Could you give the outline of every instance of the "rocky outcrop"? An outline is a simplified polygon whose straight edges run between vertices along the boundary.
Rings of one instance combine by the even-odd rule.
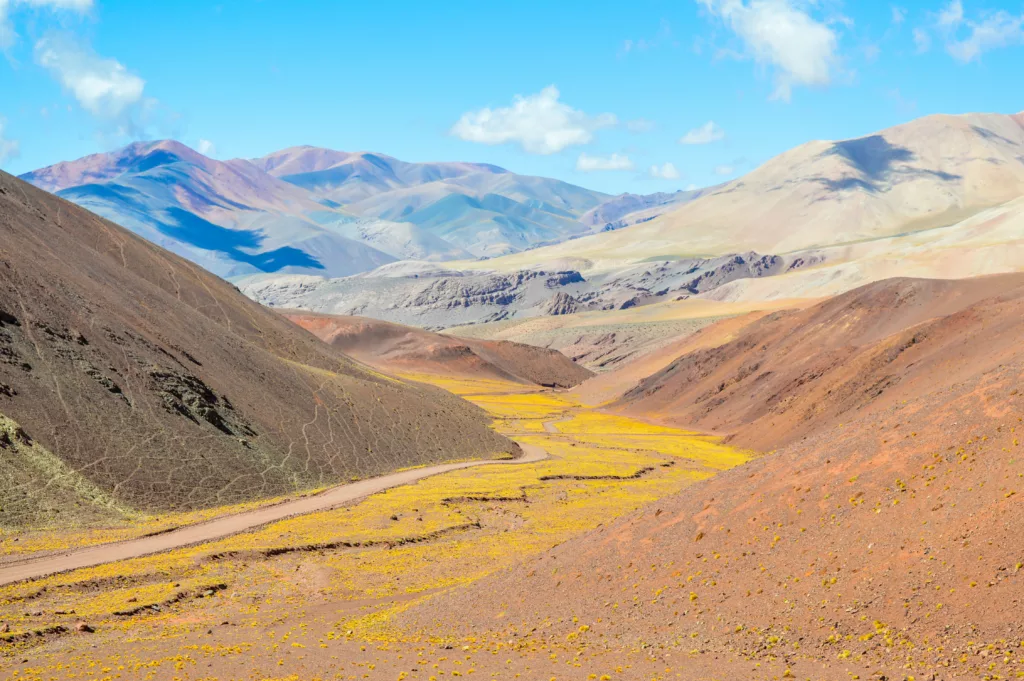
[[[393,265],[365,275],[336,279],[304,277],[260,277],[240,281],[240,288],[248,295],[269,306],[368,317],[432,329],[533,316],[571,314],[582,311],[621,309],[706,293],[738,279],[774,276],[816,262],[750,252],[712,258],[678,258],[632,265],[584,277],[580,270],[527,269],[504,273],[473,270],[454,271],[449,268],[404,265],[401,271]]]
[[[579,301],[575,298],[563,292],[559,292],[544,306],[543,310],[544,314],[553,316],[571,314],[577,312],[579,308]]]

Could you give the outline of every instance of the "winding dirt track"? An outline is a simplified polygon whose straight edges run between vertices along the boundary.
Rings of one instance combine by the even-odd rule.
[[[65,553],[12,563],[0,568],[0,585],[39,578],[54,574],[153,554],[212,541],[291,517],[322,511],[355,501],[390,488],[412,483],[432,476],[481,465],[515,465],[533,463],[547,458],[547,452],[541,447],[519,442],[525,456],[509,460],[485,460],[446,464],[407,470],[336,487],[316,495],[183,527],[163,534],[81,549]]]

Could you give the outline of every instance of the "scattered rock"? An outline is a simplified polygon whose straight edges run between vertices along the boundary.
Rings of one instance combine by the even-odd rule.
[[[544,314],[554,316],[572,314],[578,311],[579,307],[579,301],[572,296],[564,292],[559,292],[554,295],[542,309]]]

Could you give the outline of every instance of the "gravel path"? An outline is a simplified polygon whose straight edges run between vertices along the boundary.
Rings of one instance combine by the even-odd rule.
[[[361,499],[390,488],[412,483],[432,476],[481,465],[515,465],[532,463],[545,459],[548,455],[544,448],[519,442],[524,454],[521,458],[506,460],[486,460],[445,464],[407,470],[339,486],[315,495],[183,527],[163,534],[90,547],[40,558],[29,558],[0,567],[0,585],[39,578],[58,573],[149,555],[216,540],[287,518],[326,510]]]

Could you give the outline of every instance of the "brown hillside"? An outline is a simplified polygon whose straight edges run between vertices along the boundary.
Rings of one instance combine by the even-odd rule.
[[[648,352],[639,353],[610,371],[594,376],[572,390],[573,394],[584,404],[597,406],[616,401],[624,394],[650,376],[660,371],[683,355],[696,350],[720,346],[735,338],[740,330],[772,312],[764,310],[760,310],[727,318],[691,332],[685,332],[664,345]]]
[[[1018,539],[1024,526],[1024,395],[1024,288],[1018,276],[963,282],[890,281],[872,285],[802,312],[762,320],[763,341],[740,337],[747,354],[724,355],[721,366],[706,360],[707,384],[722,384],[729,366],[751,396],[745,400],[727,385],[723,401],[708,409],[687,404],[681,396],[662,404],[693,410],[703,423],[737,424],[737,441],[762,442],[781,448],[583,538],[567,542],[540,559],[434,600],[402,617],[403,625],[414,630],[432,627],[463,636],[491,630],[495,642],[514,641],[518,647],[560,646],[578,638],[591,651],[624,651],[674,678],[697,679],[716,660],[740,660],[720,678],[779,678],[778,664],[791,670],[784,676],[805,679],[900,679],[1013,678],[1024,673],[1024,624],[1019,615],[1024,595],[1024,552]],[[772,390],[758,387],[786,369],[791,375]],[[747,364],[765,363],[762,369],[739,372]]]
[[[995,368],[1019,351],[1013,341],[1015,332],[1024,328],[1019,310],[1024,296],[1024,275],[1013,274],[954,281],[895,279],[867,285],[803,310],[773,313],[743,328],[730,343],[685,354],[626,393],[617,405],[627,412],[730,435],[733,444],[765,452],[815,432],[926,395]],[[996,299],[974,308],[974,304],[994,296],[1005,298],[1003,303]]]
[[[368,318],[317,314],[303,311],[283,311],[283,315],[350,356],[385,371],[424,373],[457,377],[494,379],[546,386],[567,388],[577,385],[594,374],[557,351],[508,341],[490,341],[437,334],[416,328]]]
[[[306,332],[242,296],[233,286],[115,225],[0,172],[0,450],[0,526],[74,521],[119,514],[131,509],[182,509],[232,503],[313,488],[411,465],[512,451],[516,446],[490,430],[481,411],[443,392],[375,376]]]

